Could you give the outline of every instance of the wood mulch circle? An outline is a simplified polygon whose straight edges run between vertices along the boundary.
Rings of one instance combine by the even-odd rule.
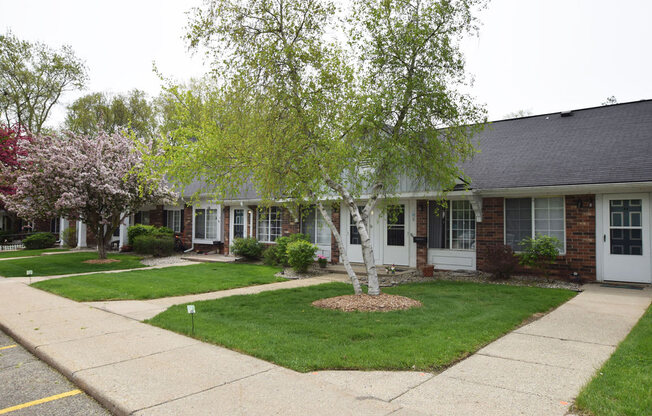
[[[116,259],[91,259],[89,260],[83,261],[83,263],[90,264],[105,264],[119,262],[122,260]]]
[[[338,310],[346,312],[360,311],[361,312],[385,312],[399,310],[404,310],[416,307],[422,307],[422,302],[402,296],[381,293],[380,295],[374,296],[366,294],[356,295],[347,295],[317,300],[311,303],[314,306],[320,308]]]

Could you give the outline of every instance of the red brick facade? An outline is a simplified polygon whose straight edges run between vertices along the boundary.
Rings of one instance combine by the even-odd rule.
[[[331,233],[331,263],[334,264],[339,263],[340,259],[340,250],[336,240]],[[337,230],[339,230],[341,236],[341,228],[340,223],[341,219],[339,206],[334,204],[332,208],[331,217],[333,224]]]
[[[417,200],[416,227],[416,237],[428,237],[428,200]],[[428,263],[428,246],[426,242],[417,244],[416,264],[419,271],[422,271],[423,267]]]
[[[581,278],[588,280],[596,280],[596,258],[595,223],[596,218],[595,207],[595,195],[570,195],[565,197],[565,213],[566,251],[564,255],[559,256],[556,262],[552,267],[551,275],[562,279],[570,276],[572,272],[577,272]],[[487,253],[488,247],[494,244],[504,244],[504,198],[483,198],[483,221],[476,224],[476,242],[477,270],[483,270],[487,264]],[[524,273],[532,272],[527,267],[519,267],[517,272]]]

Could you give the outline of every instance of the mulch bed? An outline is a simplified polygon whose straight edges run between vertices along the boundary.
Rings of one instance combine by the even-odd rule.
[[[323,299],[312,302],[313,306],[320,308],[338,310],[346,312],[358,311],[365,312],[385,312],[397,310],[404,310],[416,307],[422,307],[422,302],[402,296],[381,293],[380,295],[374,296],[365,294],[357,295],[346,295]]]
[[[119,262],[122,260],[116,259],[91,259],[89,260],[83,261],[83,263],[90,264],[105,264]]]

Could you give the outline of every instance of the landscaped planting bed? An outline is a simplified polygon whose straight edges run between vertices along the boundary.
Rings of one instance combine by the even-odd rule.
[[[283,281],[287,280],[275,276],[279,269],[274,267],[255,265],[224,263],[203,263],[184,266],[175,266],[157,269],[128,271],[129,272],[75,276],[49,280],[35,283],[31,286],[79,301],[116,300],[129,299],[149,299],[208,292]]]
[[[266,292],[254,295],[238,296],[194,303],[197,312],[194,318],[195,331],[193,336],[185,304],[175,306],[148,321],[152,324],[249,354],[301,372],[326,369],[403,370],[437,371],[467,356],[498,337],[512,330],[534,314],[548,311],[573,297],[576,293],[566,290],[459,282],[438,281],[403,285],[384,289],[384,293],[406,296],[421,302],[421,307],[389,312],[345,312],[314,307],[311,303],[316,300],[351,294],[351,285],[334,283],[302,288]]]
[[[47,276],[91,272],[112,270],[131,269],[145,266],[140,262],[141,257],[131,255],[117,254],[109,254],[108,258],[120,261],[102,264],[95,264],[86,262],[98,258],[97,253],[89,252],[80,252],[78,253],[70,253],[47,256],[30,257],[12,260],[0,261],[0,276],[9,277],[26,277],[26,270],[33,270],[33,276]]]

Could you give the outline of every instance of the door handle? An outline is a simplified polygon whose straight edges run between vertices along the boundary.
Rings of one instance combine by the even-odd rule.
[[[603,234],[603,242],[606,242],[606,234]]]

